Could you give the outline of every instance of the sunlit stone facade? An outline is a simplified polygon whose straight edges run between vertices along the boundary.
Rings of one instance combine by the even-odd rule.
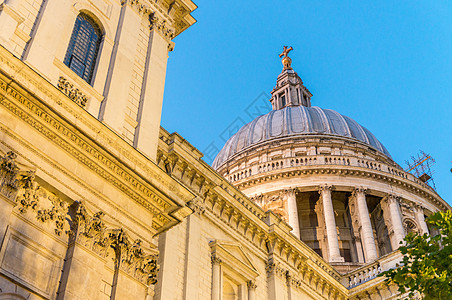
[[[268,300],[279,299],[386,299],[397,297],[396,287],[384,285],[382,278],[374,277],[382,270],[394,267],[400,256],[395,249],[407,231],[428,232],[424,217],[437,210],[450,208],[434,191],[396,165],[386,150],[371,133],[351,120],[332,111],[310,107],[310,93],[290,66],[290,58],[285,55],[283,62],[285,66],[271,99],[274,110],[268,117],[256,119],[251,134],[242,138],[241,132],[251,133],[251,127],[246,127],[225,146],[214,165],[221,175],[203,161],[201,153],[176,133],[170,134],[159,126],[168,53],[174,46],[172,39],[196,22],[190,14],[197,6],[189,0],[5,0],[0,5],[0,299],[101,299],[156,299]]]

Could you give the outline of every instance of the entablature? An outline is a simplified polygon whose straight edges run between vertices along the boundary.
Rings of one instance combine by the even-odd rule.
[[[27,124],[48,141],[70,155],[81,164],[112,184],[116,188],[148,210],[153,216],[152,228],[155,232],[159,232],[179,222],[186,214],[177,213],[181,208],[185,208],[185,203],[194,197],[192,193],[183,187],[159,168],[147,157],[138,151],[117,135],[113,131],[93,117],[79,105],[71,100],[54,86],[1,46],[0,48],[0,93],[2,97],[0,101],[1,107],[20,120]]]

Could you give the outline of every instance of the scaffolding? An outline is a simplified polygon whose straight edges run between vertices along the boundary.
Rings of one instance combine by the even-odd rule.
[[[412,174],[422,181],[430,186],[436,190],[436,187],[433,178],[433,174],[434,172],[431,167],[435,164],[435,160],[428,154],[421,150],[420,150],[416,157],[411,155],[411,161],[407,160],[405,162],[408,167],[404,170]]]

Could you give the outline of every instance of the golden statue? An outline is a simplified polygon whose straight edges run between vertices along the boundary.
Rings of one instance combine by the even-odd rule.
[[[288,57],[289,52],[293,50],[293,48],[292,47],[288,48],[288,46],[283,46],[283,51],[279,56],[280,58],[283,57],[282,59],[282,63],[284,67],[283,70],[291,70],[291,63],[292,61],[290,57]]]

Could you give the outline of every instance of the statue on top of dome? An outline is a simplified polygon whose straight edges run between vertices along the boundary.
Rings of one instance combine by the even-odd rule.
[[[293,50],[293,47],[288,48],[288,46],[283,46],[283,51],[279,56],[280,58],[283,57],[282,60],[283,66],[284,66],[283,70],[292,70],[291,65],[292,60],[290,59],[292,58],[288,57],[289,52]]]

